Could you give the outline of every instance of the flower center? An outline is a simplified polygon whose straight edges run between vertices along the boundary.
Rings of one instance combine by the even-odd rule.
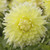
[[[23,20],[25,19],[21,20],[19,23],[19,26],[20,30],[26,31],[30,30],[31,26],[31,24],[30,20],[25,20],[27,19]]]

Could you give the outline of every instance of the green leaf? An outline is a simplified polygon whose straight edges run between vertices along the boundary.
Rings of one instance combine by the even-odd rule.
[[[50,50],[50,46],[48,45],[42,45],[42,50]]]

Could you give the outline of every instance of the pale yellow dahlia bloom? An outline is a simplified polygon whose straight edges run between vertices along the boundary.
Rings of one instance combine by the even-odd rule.
[[[11,0],[13,1],[9,2],[9,6],[10,8],[15,7],[15,6],[25,2],[29,2],[30,4],[30,2],[34,4],[32,5],[41,6],[42,2],[42,0]]]
[[[6,10],[7,6],[7,1],[5,0],[0,0],[0,12],[2,12]]]
[[[19,3],[30,2],[32,0],[12,0],[10,1],[9,2],[9,6],[10,8],[15,7],[15,6],[21,4]]]
[[[44,10],[46,15],[50,15],[50,0],[43,0],[44,4],[43,2]]]
[[[41,6],[43,2],[42,0],[34,0],[37,6]]]
[[[17,46],[24,47],[22,46],[29,45],[34,45],[40,42],[42,36],[43,37],[44,36],[47,29],[45,29],[47,28],[43,25],[46,24],[46,21],[45,21],[43,16],[41,16],[42,13],[40,8],[35,7],[28,3],[27,4],[26,3],[16,6],[16,8],[12,8],[14,9],[10,10],[10,13],[5,15],[5,18],[3,19],[5,19],[3,24],[6,26],[7,27],[5,27],[3,32],[5,33],[5,39],[8,39],[7,42],[8,43],[11,45],[13,42],[15,48],[16,45]]]

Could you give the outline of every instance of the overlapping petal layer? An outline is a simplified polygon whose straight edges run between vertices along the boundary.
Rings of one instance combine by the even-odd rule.
[[[43,4],[45,12],[46,15],[50,15],[50,0],[43,0],[44,3]]]
[[[7,1],[5,0],[0,0],[0,12],[2,12],[6,10],[7,8]]]

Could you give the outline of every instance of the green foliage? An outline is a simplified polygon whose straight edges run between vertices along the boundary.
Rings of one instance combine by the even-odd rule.
[[[2,36],[3,26],[2,24],[3,20],[4,14],[0,12],[0,36]]]
[[[0,12],[0,26],[2,29],[2,25],[3,17],[4,15]]]
[[[48,23],[46,25],[47,29],[46,36],[44,43],[48,44],[49,46],[50,44],[50,16],[46,19]]]

